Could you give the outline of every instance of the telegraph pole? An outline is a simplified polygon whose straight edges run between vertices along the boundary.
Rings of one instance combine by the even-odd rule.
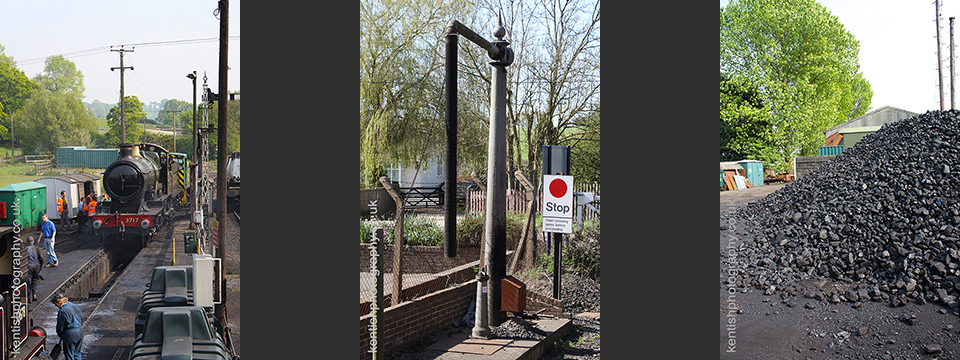
[[[954,81],[955,73],[954,38],[954,21],[955,17],[949,17],[950,25],[950,81],[951,103],[951,109],[955,109],[955,90]]]
[[[109,51],[115,51],[120,53],[120,67],[111,67],[111,71],[119,69],[120,71],[120,100],[119,104],[121,124],[121,143],[126,143],[125,136],[125,116],[124,93],[124,79],[123,81],[124,70],[127,69],[134,70],[133,66],[127,67],[123,67],[123,56],[125,52],[134,52],[134,49],[127,50],[121,45],[120,49],[112,49]]]
[[[227,297],[226,274],[225,270],[226,266],[226,228],[227,196],[227,171],[226,167],[227,153],[228,89],[228,71],[229,0],[218,0],[220,20],[220,36],[218,116],[218,149],[217,172],[217,220],[220,227],[218,231],[219,253],[222,265],[220,269],[221,288],[220,292],[222,300],[215,311],[222,325],[222,334],[226,334],[227,320]]]
[[[182,111],[180,110],[163,110],[160,112],[169,113],[174,113],[173,122],[173,151],[171,152],[176,152],[176,138],[177,134],[176,127],[176,116]]]
[[[935,3],[936,16],[935,21],[937,29],[936,37],[938,49],[937,50],[937,56],[938,62],[937,66],[938,74],[939,93],[940,105],[940,110],[943,111],[944,110],[944,106],[942,70],[942,64],[940,40],[940,24],[939,20],[940,12],[939,13],[940,5],[940,1],[938,0]]]

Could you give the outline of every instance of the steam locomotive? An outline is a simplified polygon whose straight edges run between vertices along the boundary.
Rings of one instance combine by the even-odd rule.
[[[189,188],[184,184],[190,184],[185,180],[189,164],[186,160],[185,155],[173,153],[156,144],[142,143],[140,144],[121,144],[117,160],[108,166],[103,174],[103,185],[109,199],[99,203],[94,214],[90,215],[93,228],[100,238],[111,262],[111,266],[115,268],[121,264],[129,262],[152,238],[163,224],[174,215]]]

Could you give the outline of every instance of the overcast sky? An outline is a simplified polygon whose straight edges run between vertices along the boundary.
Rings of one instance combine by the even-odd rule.
[[[938,93],[937,68],[936,13],[934,1],[872,0],[817,0],[828,9],[860,43],[859,62],[861,70],[870,84],[874,94],[871,103],[872,110],[884,106],[891,106],[917,113],[940,109],[940,99]],[[958,18],[955,22],[955,44],[960,43],[960,6],[941,1],[941,55],[943,63],[944,91],[944,109],[950,109],[949,17],[953,16]],[[955,78],[955,90],[960,92],[960,78]],[[957,108],[960,108],[960,94],[956,98]],[[720,1],[720,7],[725,7],[728,1]]]
[[[118,103],[120,91],[120,70],[110,71],[111,67],[120,67],[120,53],[109,50],[112,45],[116,50],[121,45],[142,44],[123,48],[135,50],[124,54],[124,66],[135,68],[124,72],[125,96],[136,95],[144,104],[165,99],[177,99],[192,102],[192,81],[185,76],[196,69],[198,73],[198,102],[202,88],[202,76],[206,70],[209,85],[215,92],[218,88],[219,38],[219,21],[214,15],[217,1],[82,1],[51,0],[47,1],[5,1],[0,4],[0,42],[4,49],[4,54],[13,57],[19,69],[32,78],[43,71],[45,57],[62,54],[84,74],[85,102],[99,101],[114,104]],[[228,90],[240,91],[240,0],[231,0],[230,4],[229,27]],[[204,41],[182,42],[178,40],[210,39]]]

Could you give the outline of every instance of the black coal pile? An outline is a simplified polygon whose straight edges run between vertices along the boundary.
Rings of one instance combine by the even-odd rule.
[[[753,286],[772,294],[806,296],[832,302],[887,301],[894,307],[912,301],[919,303],[938,302],[953,308],[958,308],[960,295],[960,111],[926,112],[885,126],[860,141],[813,172],[760,200],[738,209],[734,216],[752,229],[741,238],[736,250],[736,260],[740,263],[739,276],[745,286]],[[845,286],[811,287],[806,279],[826,279]]]

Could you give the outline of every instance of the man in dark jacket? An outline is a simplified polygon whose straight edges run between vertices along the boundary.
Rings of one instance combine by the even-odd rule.
[[[42,268],[41,263],[42,265],[43,260],[40,249],[34,245],[35,239],[30,235],[27,240],[27,245],[26,249],[27,259],[28,276],[27,280],[28,284],[27,288],[28,296],[31,302],[38,301],[36,296],[37,292],[36,289],[40,281],[40,272]]]
[[[64,356],[68,360],[81,360],[81,353],[80,353],[82,341],[81,327],[82,321],[81,311],[78,305],[69,302],[64,294],[59,293],[51,300],[59,309],[57,320],[56,331],[61,340]]]

